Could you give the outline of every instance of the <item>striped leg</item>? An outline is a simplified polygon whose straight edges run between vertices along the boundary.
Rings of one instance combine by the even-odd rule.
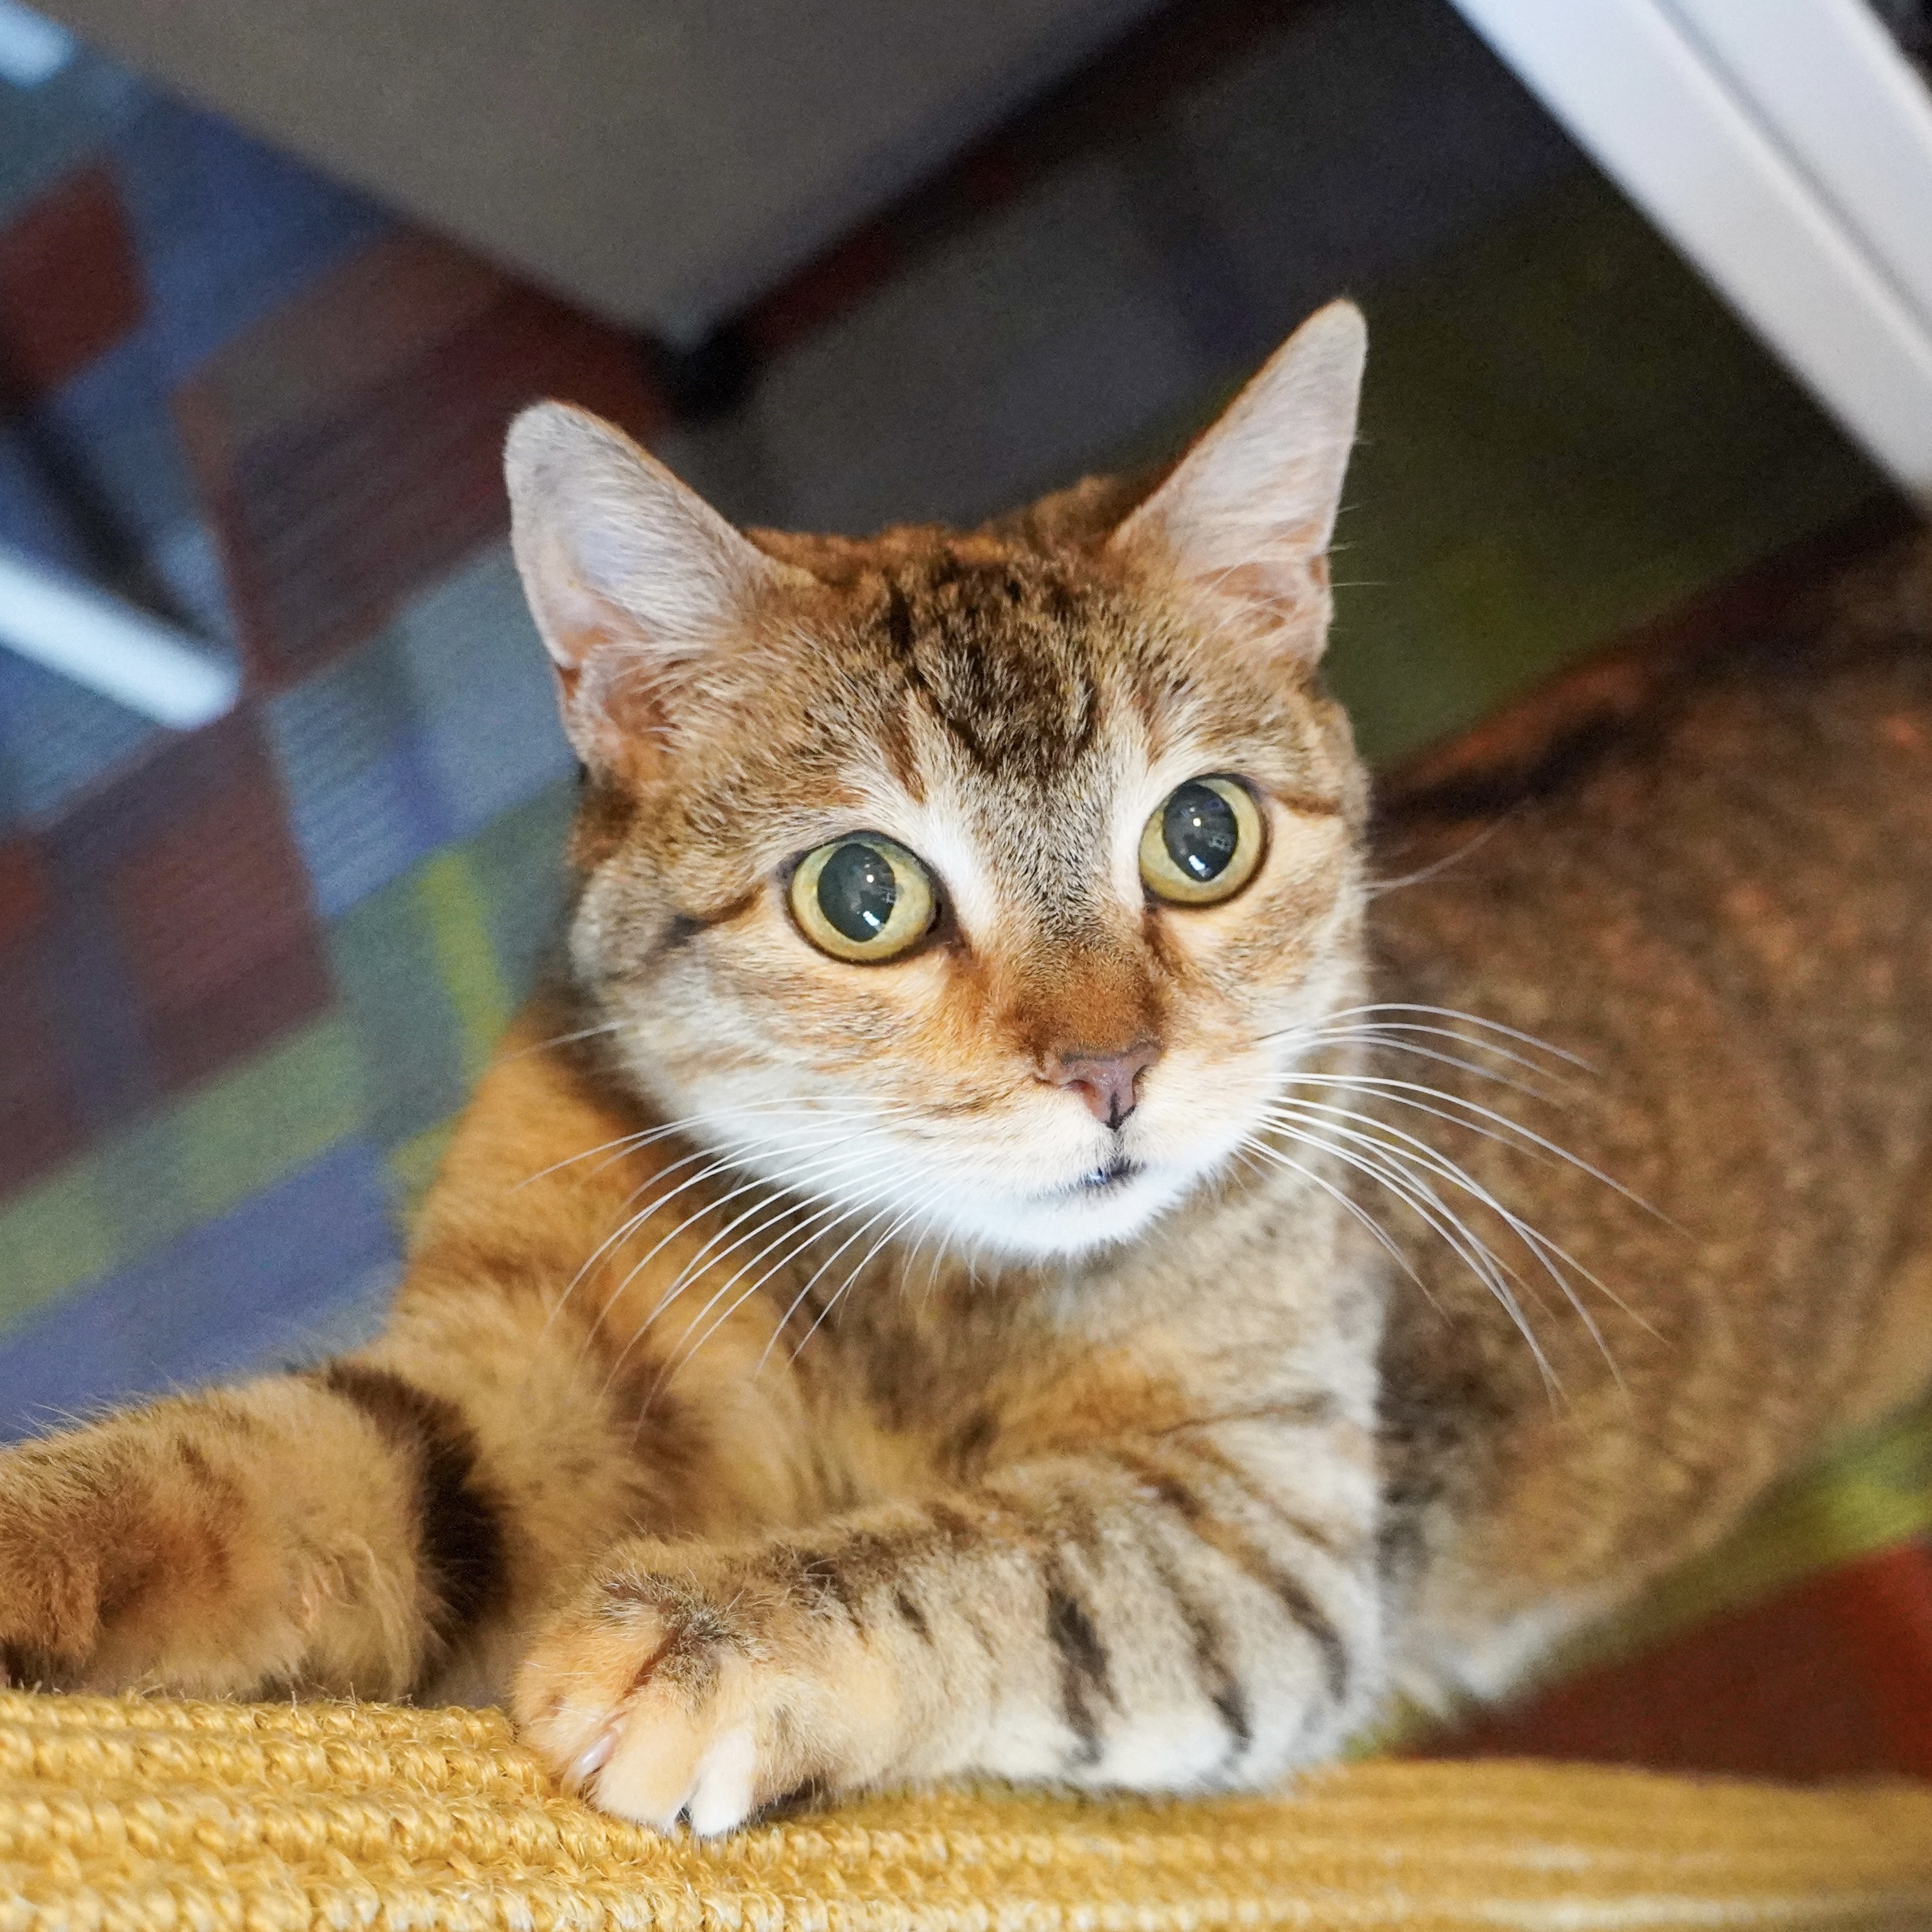
[[[501,1527],[478,1482],[471,1432],[452,1406],[381,1370],[343,1364],[314,1375],[278,1378],[156,1405],[0,1454],[0,1655],[13,1682],[104,1690],[138,1685],[205,1695],[240,1694],[296,1684],[376,1696],[397,1695],[420,1683],[486,1610],[500,1570]]]
[[[1171,1433],[1008,1469],[970,1489],[833,1520],[820,1528],[722,1547],[639,1540],[622,1546],[542,1634],[518,1679],[513,1702],[533,1742],[608,1809],[667,1828],[682,1812],[700,1832],[729,1829],[760,1807],[802,1788],[842,1792],[889,1780],[971,1772],[1147,1789],[1204,1789],[1252,1783],[1332,1750],[1372,1706],[1381,1672],[1372,1475],[1354,1432],[1244,1424]]]

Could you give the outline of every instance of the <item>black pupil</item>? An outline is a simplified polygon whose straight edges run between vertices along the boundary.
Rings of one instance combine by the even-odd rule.
[[[842,844],[827,860],[819,874],[817,891],[820,909],[835,930],[857,944],[876,940],[889,923],[898,892],[892,864],[874,848],[855,842]]]
[[[1209,882],[1222,873],[1235,854],[1239,842],[1239,824],[1232,806],[1211,788],[1198,782],[1180,786],[1168,799],[1163,811],[1162,832],[1166,850],[1174,863],[1185,875],[1198,883]]]

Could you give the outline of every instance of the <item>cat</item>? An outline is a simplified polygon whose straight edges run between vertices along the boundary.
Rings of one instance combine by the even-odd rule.
[[[1911,1397],[1932,1368],[1932,553],[1888,562],[1804,644],[1597,675],[1607,698],[1514,773],[1474,752],[1372,817],[1369,780],[1318,669],[1332,606],[1327,556],[1355,424],[1365,326],[1341,303],[1309,320],[1163,479],[1082,484],[973,532],[904,526],[867,541],[736,531],[615,430],[560,404],[526,411],[507,444],[514,550],[584,773],[566,968],[517,1023],[456,1132],[385,1334],[344,1360],[116,1414],[0,1455],[0,1640],[13,1681],[55,1687],[506,1700],[544,1761],[597,1804],[659,1828],[726,1832],[786,1798],[959,1774],[1182,1792],[1252,1786],[1337,1752],[1400,1690],[1437,1700],[1507,1690],[1560,1637],[1710,1542],[1817,1444]]]

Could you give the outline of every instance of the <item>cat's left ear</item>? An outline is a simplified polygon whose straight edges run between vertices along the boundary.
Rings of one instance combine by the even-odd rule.
[[[649,755],[674,722],[680,696],[715,651],[743,628],[762,602],[782,590],[810,584],[808,574],[766,556],[622,431],[584,410],[545,402],[525,410],[511,426],[504,454],[514,555],[532,614],[557,672],[564,727],[579,755],[595,768],[634,764]]]
[[[1136,565],[1172,576],[1219,627],[1228,616],[1269,649],[1311,662],[1324,648],[1330,607],[1327,556],[1356,423],[1367,334],[1360,310],[1342,300],[1319,310],[1272,357],[1155,492],[1126,519],[1109,541],[1109,549]]]

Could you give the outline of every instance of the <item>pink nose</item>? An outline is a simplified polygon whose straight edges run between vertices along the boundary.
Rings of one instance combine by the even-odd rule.
[[[1136,1087],[1138,1077],[1159,1058],[1160,1048],[1152,1042],[1141,1042],[1114,1054],[1091,1054],[1078,1051],[1050,1053],[1045,1060],[1045,1077],[1051,1084],[1074,1090],[1094,1117],[1112,1130],[1121,1126],[1138,1105]]]

